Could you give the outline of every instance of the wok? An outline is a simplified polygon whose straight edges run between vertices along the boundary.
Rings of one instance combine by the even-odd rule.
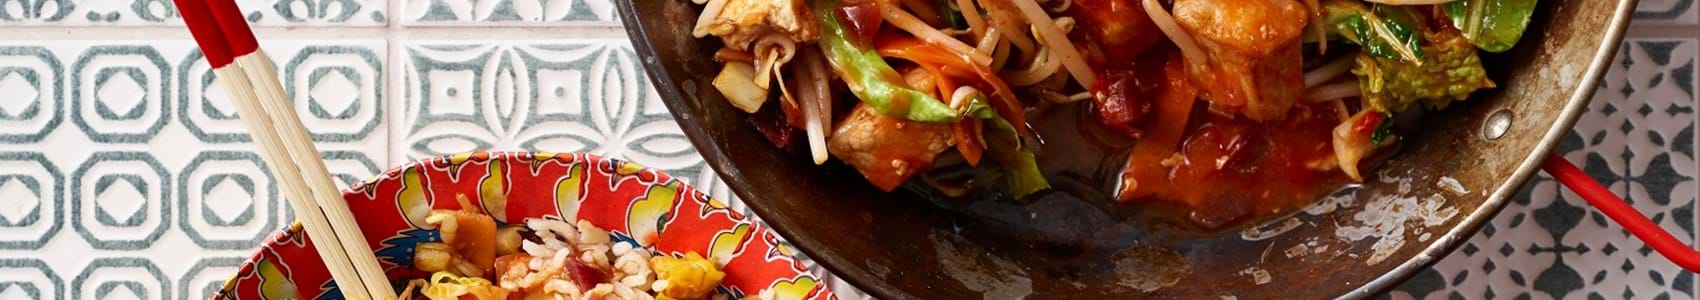
[[[1360,187],[1345,189],[1296,214],[1235,230],[1204,234],[1181,233],[1129,217],[1076,208],[1100,204],[1043,199],[1034,205],[986,208],[956,207],[926,199],[914,191],[881,192],[844,164],[813,165],[805,152],[776,149],[709,85],[719,66],[709,58],[720,46],[718,39],[696,39],[688,33],[700,7],[685,0],[620,1],[621,17],[657,91],[705,160],[752,210],[807,255],[842,278],[877,297],[891,299],[1034,298],[1215,298],[1220,297],[1298,299],[1369,296],[1389,289],[1445,256],[1490,220],[1545,161],[1554,172],[1569,164],[1547,154],[1576,120],[1617,49],[1636,1],[1542,1],[1528,32],[1512,52],[1483,57],[1500,87],[1426,117],[1419,132],[1406,138],[1403,149]],[[1602,208],[1653,244],[1669,244],[1660,251],[1684,247],[1668,237],[1660,243],[1655,227],[1633,227],[1636,215],[1618,200],[1616,209]],[[1575,172],[1555,172],[1561,182],[1582,184],[1591,181]]]

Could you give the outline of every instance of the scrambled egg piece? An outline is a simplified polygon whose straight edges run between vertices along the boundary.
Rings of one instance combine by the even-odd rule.
[[[666,283],[657,296],[657,300],[676,299],[700,299],[706,297],[719,283],[726,274],[717,269],[713,262],[694,252],[690,252],[681,258],[675,258],[668,256],[658,256],[651,258],[650,262],[657,275],[659,281],[664,280]]]

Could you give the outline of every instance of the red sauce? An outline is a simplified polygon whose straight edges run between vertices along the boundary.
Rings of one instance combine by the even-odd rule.
[[[1290,211],[1314,201],[1322,194],[1345,183],[1344,176],[1330,164],[1333,160],[1330,132],[1341,121],[1332,105],[1297,106],[1285,119],[1261,123],[1247,120],[1242,117],[1228,117],[1206,112],[1178,151],[1178,159],[1168,177],[1170,188],[1160,191],[1146,200],[1175,201],[1187,204],[1192,210],[1188,215],[1189,219],[1207,227],[1215,227],[1245,218]],[[1154,159],[1145,157],[1132,157],[1129,159]]]
[[[1118,199],[1129,202],[1161,205],[1137,205],[1148,208],[1177,211],[1162,214],[1180,216],[1201,228],[1217,228],[1240,221],[1287,212],[1306,205],[1348,181],[1333,165],[1331,130],[1342,121],[1335,105],[1299,103],[1283,117],[1261,122],[1210,111],[1197,97],[1199,90],[1185,77],[1183,65],[1175,51],[1147,17],[1137,0],[1077,0],[1069,13],[1080,21],[1079,34],[1101,80],[1091,89],[1095,96],[1091,115],[1096,125],[1134,140],[1130,146],[1109,146],[1125,150],[1126,166],[1120,173]]]

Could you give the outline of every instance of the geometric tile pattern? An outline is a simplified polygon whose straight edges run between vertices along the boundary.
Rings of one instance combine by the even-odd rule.
[[[585,21],[617,21],[612,0],[473,0],[469,1],[441,0],[399,0],[403,6],[402,19],[404,24],[415,25],[473,24],[482,23],[535,23]]]
[[[177,299],[206,298],[206,287],[221,282],[253,247],[293,217],[278,189],[208,67],[190,40],[124,41],[54,40],[0,42],[0,123],[0,299]],[[264,46],[276,60],[280,78],[290,89],[295,108],[302,113],[332,172],[345,184],[372,176],[392,162],[387,155],[389,78],[384,69],[389,52],[385,40],[268,40]],[[0,30],[37,31],[24,25]]]
[[[0,41],[0,299],[205,299],[265,235],[294,217],[214,76],[181,29],[182,22],[170,0],[0,0],[0,36],[17,37]],[[631,160],[662,169],[746,211],[702,161],[661,104],[618,25],[611,0],[237,0],[262,33],[287,31],[286,38],[262,38],[282,81],[339,183],[355,182],[410,159],[471,149],[578,151]],[[1695,241],[1696,177],[1695,138],[1696,53],[1700,51],[1699,0],[1641,0],[1635,26],[1663,33],[1650,36],[1634,29],[1583,118],[1558,150],[1685,241]],[[1694,275],[1677,269],[1546,177],[1536,177],[1491,224],[1454,253],[1385,297],[1402,299],[1499,298],[1546,299],[1696,299]],[[23,38],[68,32],[100,33],[130,38]],[[856,299],[854,288],[828,277],[840,295]],[[165,39],[129,35],[131,30],[177,33]],[[348,36],[344,28],[372,35]]]
[[[17,0],[8,2],[4,8],[0,8],[0,26],[54,26],[67,25],[90,26],[182,26],[181,16],[171,0]],[[260,26],[380,26],[388,22],[386,1],[380,0],[237,0],[248,20]]]
[[[1697,17],[1696,0],[1644,0],[1639,2],[1635,14],[1637,24],[1654,25],[1694,25],[1700,21]]]
[[[1431,269],[1421,273],[1392,294],[1396,298],[1441,299],[1451,298],[1624,299],[1696,299],[1694,274],[1675,266],[1545,174],[1540,172],[1485,229]],[[1683,242],[1694,242],[1698,167],[1695,158],[1695,64],[1700,45],[1695,39],[1631,38],[1625,41],[1583,116],[1556,150],[1602,183]]]

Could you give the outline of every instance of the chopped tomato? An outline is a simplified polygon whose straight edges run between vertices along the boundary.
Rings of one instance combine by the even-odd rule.
[[[1362,118],[1355,124],[1353,126],[1353,130],[1359,134],[1367,136],[1373,134],[1377,129],[1381,127],[1381,123],[1385,120],[1385,115],[1380,113],[1369,113]]]

